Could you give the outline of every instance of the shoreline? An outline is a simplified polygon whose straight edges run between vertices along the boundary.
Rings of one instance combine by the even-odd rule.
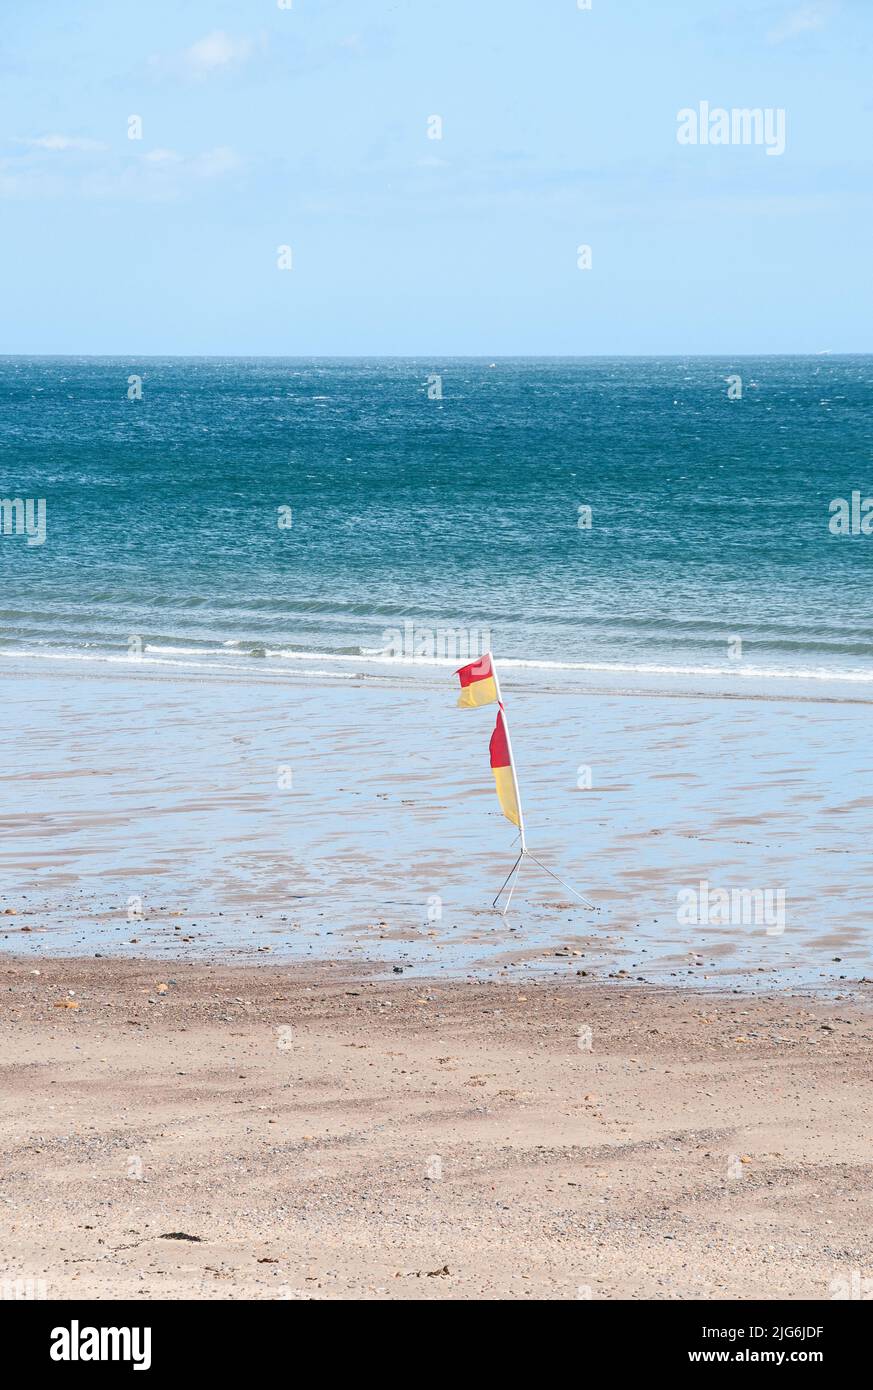
[[[683,989],[525,980],[522,984],[384,980],[343,964],[236,966],[4,956],[0,963],[4,1087],[0,1220],[3,1280],[43,1280],[49,1298],[462,1298],[831,1299],[835,1281],[868,1274],[871,1189],[869,1086],[873,1049],[873,1015],[848,1001],[701,994]]]
[[[102,652],[0,650],[0,676],[8,678],[131,680],[157,683],[177,681],[208,685],[260,685],[294,690],[302,688],[442,691],[453,695],[452,676],[464,657],[439,659],[379,658],[326,652],[280,651],[256,657],[251,653],[228,653],[220,660],[193,660],[145,654],[134,659],[110,648]],[[809,705],[865,705],[873,703],[873,694],[858,693],[859,687],[873,686],[873,671],[763,669],[752,665],[717,666],[602,663],[563,663],[499,657],[500,668],[510,671],[514,696],[779,702]],[[316,667],[319,660],[330,664],[323,670]],[[604,679],[608,672],[616,678],[611,684]],[[712,681],[728,683],[713,689]],[[356,669],[341,670],[343,662]]]
[[[381,924],[380,948],[353,945],[342,954],[337,938],[359,939],[380,926],[328,932],[332,945],[320,937],[317,954],[311,941],[299,948],[237,942],[217,945],[198,929],[191,938],[161,937],[158,928],[151,943],[136,935],[124,942],[100,941],[101,951],[72,952],[67,937],[53,946],[50,927],[13,926],[0,910],[0,972],[7,961],[26,961],[32,970],[43,962],[148,963],[153,970],[171,970],[174,966],[204,969],[286,969],[335,968],[371,977],[375,982],[407,982],[411,985],[498,985],[522,988],[526,983],[567,988],[660,990],[702,998],[761,998],[772,994],[790,1000],[845,1000],[860,1006],[873,1005],[873,976],[819,972],[818,980],[803,972],[793,979],[789,967],[750,966],[743,972],[684,961],[661,963],[647,975],[620,965],[621,955],[604,964],[611,950],[595,935],[583,938],[561,931],[551,945],[494,949],[493,960],[482,959],[483,951],[461,946],[462,958],[440,966],[430,956],[417,963],[403,947],[416,944],[417,933],[407,934]],[[130,929],[143,933],[142,922]]]

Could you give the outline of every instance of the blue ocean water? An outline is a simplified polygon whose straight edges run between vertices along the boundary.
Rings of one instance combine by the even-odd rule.
[[[823,358],[390,360],[0,358],[0,496],[46,499],[46,543],[0,534],[0,654],[125,657],[133,636],[154,659],[214,662],[302,653],[350,660],[384,650],[399,629],[487,632],[502,659],[632,671],[728,670],[739,660],[766,678],[838,674],[873,683],[873,637],[868,623],[873,537],[830,534],[829,503],[873,491],[873,356]],[[730,400],[727,376],[742,378],[742,399]],[[142,378],[142,399],[127,398],[132,376]],[[280,507],[291,507],[291,526],[278,526]]]

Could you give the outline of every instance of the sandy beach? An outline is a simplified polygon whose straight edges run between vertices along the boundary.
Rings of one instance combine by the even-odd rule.
[[[174,1299],[829,1299],[866,1286],[870,1272],[872,987],[865,883],[867,808],[853,765],[866,705],[852,700],[688,694],[512,689],[530,819],[538,851],[596,900],[591,912],[544,875],[528,872],[505,919],[489,908],[511,843],[493,797],[476,713],[447,718],[445,678],[216,673],[46,664],[39,673],[3,666],[7,714],[19,731],[0,774],[9,792],[0,827],[6,890],[0,904],[0,1032],[3,1048],[0,1280],[5,1296]],[[685,922],[677,910],[678,892],[700,881],[748,889],[785,887],[788,909],[778,932],[761,922]]]
[[[830,1299],[870,1275],[871,1175],[870,1079],[873,1019],[866,1005],[845,1000],[727,994],[593,982],[582,974],[563,984],[526,980],[522,985],[376,978],[346,965],[228,965],[5,956],[0,964],[3,1073],[0,1238],[3,1285],[31,1279],[47,1298],[517,1299]]]

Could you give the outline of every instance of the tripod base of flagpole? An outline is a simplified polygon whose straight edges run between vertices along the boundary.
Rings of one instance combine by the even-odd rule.
[[[494,899],[492,903],[492,908],[496,908],[498,902],[512,879],[505,904],[501,910],[501,915],[505,917],[518,881],[523,860],[529,859],[563,886],[591,910],[597,910],[591,902],[570,885],[563,880],[531,853],[527,847],[523,845],[521,850]]]
[[[513,880],[505,905],[501,911],[501,915],[505,916],[508,910],[512,895],[517,882],[522,860],[524,858],[526,851],[522,849],[506,877],[492,903],[492,908],[495,908],[501,896],[512,878]]]

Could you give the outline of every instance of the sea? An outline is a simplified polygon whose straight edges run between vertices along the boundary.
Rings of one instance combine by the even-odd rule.
[[[790,692],[833,684],[865,700],[873,690],[873,637],[870,620],[873,537],[860,530],[834,531],[834,512],[873,491],[873,356],[822,357],[498,359],[0,358],[0,497],[44,502],[44,536],[20,534],[12,512],[0,537],[0,660],[138,662],[192,669],[257,670],[278,678],[312,668],[351,676],[455,665],[489,647],[518,681],[592,681],[609,690],[669,686]]]

